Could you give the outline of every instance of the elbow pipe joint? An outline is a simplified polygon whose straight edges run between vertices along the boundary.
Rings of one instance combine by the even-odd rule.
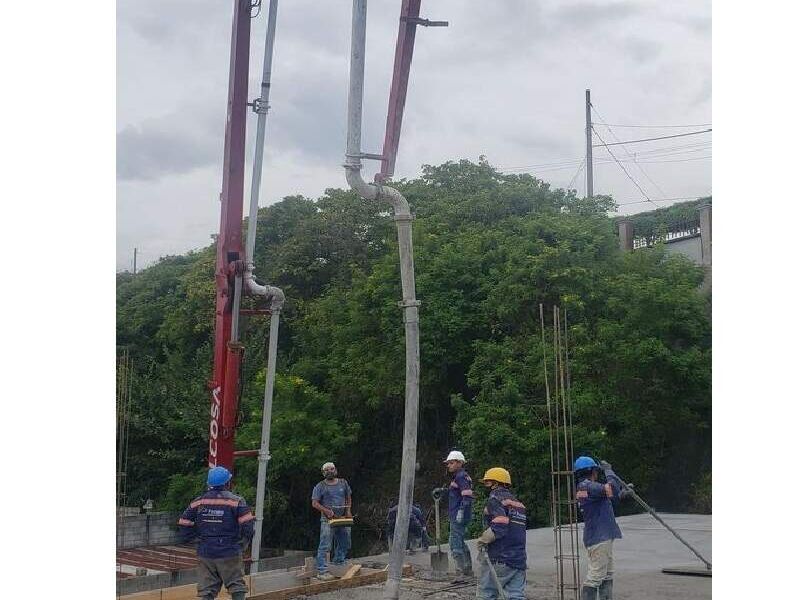
[[[285,294],[281,289],[273,286],[258,284],[255,280],[252,273],[252,265],[249,265],[245,275],[245,283],[247,290],[254,294],[263,296],[270,301],[270,309],[273,313],[281,310],[285,302]]]
[[[407,201],[399,191],[394,188],[374,183],[369,183],[364,180],[361,174],[361,164],[348,162],[344,165],[346,172],[346,179],[351,188],[364,198],[368,200],[375,200],[387,202],[392,205],[395,215],[395,220],[411,220],[410,208]]]

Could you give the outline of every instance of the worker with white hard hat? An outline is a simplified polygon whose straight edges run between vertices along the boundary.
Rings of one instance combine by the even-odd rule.
[[[321,467],[324,479],[315,486],[312,493],[312,507],[321,513],[320,524],[320,540],[317,555],[317,577],[322,580],[329,580],[335,578],[328,571],[326,555],[331,549],[331,545],[336,543],[332,555],[332,564],[343,564],[350,547],[350,536],[351,528],[346,526],[336,527],[331,527],[331,520],[342,518],[352,519],[351,507],[352,501],[352,492],[347,480],[338,477],[336,466],[331,462],[327,462]]]
[[[464,539],[467,526],[470,521],[473,501],[473,487],[472,480],[464,467],[466,459],[463,453],[457,450],[452,450],[444,461],[452,478],[449,488],[449,494],[448,511],[450,527],[449,544],[458,575],[473,576],[471,555]]]

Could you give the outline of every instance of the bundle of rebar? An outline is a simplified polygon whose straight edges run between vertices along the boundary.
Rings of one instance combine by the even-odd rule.
[[[571,599],[578,600],[580,591],[579,580],[580,576],[578,528],[578,510],[575,492],[573,465],[572,405],[570,395],[569,348],[568,342],[567,311],[555,305],[552,310],[552,356],[548,356],[544,311],[544,306],[540,304],[540,318],[543,364],[550,448],[551,486],[551,520],[554,537],[554,554],[556,577],[556,597],[560,600]],[[549,376],[552,371],[552,384]],[[548,362],[552,366],[548,371]]]
[[[124,348],[117,357],[117,388],[116,392],[117,410],[117,475],[116,496],[118,513],[126,504],[126,487],[129,439],[130,407],[133,369],[131,358],[128,349]]]

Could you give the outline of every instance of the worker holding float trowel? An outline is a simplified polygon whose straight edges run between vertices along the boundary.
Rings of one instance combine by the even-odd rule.
[[[609,464],[603,461],[598,464],[592,457],[581,456],[573,463],[576,481],[576,498],[584,519],[584,531],[583,540],[587,550],[588,560],[588,568],[581,592],[581,600],[612,600],[614,563],[613,558],[613,541],[622,537],[620,529],[616,522],[612,503],[620,498],[621,483]],[[606,483],[598,482],[601,469],[606,477]]]
[[[472,481],[464,466],[466,460],[462,452],[455,450],[450,452],[444,462],[453,478],[449,487],[449,498],[448,511],[450,526],[449,544],[451,553],[455,562],[457,575],[472,576],[473,572],[470,552],[464,538],[467,525],[470,521],[473,499]]]
[[[493,600],[499,598],[510,600],[524,600],[527,562],[526,547],[526,527],[527,521],[525,507],[510,491],[511,479],[510,473],[502,467],[493,467],[486,471],[481,481],[490,491],[483,517],[483,523],[486,528],[478,539],[478,546],[482,557],[491,564],[481,565],[483,569],[479,585],[480,599],[485,600]]]
[[[352,492],[347,480],[337,477],[337,470],[333,462],[327,462],[321,467],[324,479],[315,486],[312,493],[312,507],[321,513],[320,526],[320,539],[317,556],[317,577],[322,580],[329,580],[335,578],[328,571],[326,555],[331,549],[332,542],[335,541],[335,549],[332,555],[332,564],[343,564],[350,547],[350,526],[331,527],[331,521],[342,517],[352,519],[351,507],[352,503]]]
[[[254,516],[244,499],[230,491],[231,474],[225,467],[217,466],[210,469],[207,476],[208,490],[190,503],[178,521],[179,537],[182,543],[187,543],[195,538],[200,538],[197,549],[198,563],[197,597],[208,600],[216,598],[224,583],[233,600],[244,600],[247,590],[244,580],[242,552],[254,535]]]

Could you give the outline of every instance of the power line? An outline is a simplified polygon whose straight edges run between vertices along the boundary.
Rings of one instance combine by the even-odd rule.
[[[625,146],[619,139],[594,106],[592,108],[611,134],[622,146],[624,150],[629,157],[634,158]],[[655,182],[638,162],[634,160],[637,167],[657,190],[658,190],[662,197],[667,196],[667,195],[659,185]]]
[[[655,206],[658,207],[653,201],[646,193],[639,184],[630,174],[624,166],[611,151],[607,144],[605,143],[603,139],[596,130],[592,126],[592,130],[597,136],[601,141],[603,146],[605,147],[609,154],[617,163],[626,175],[634,184],[639,190],[645,198]]]
[[[679,134],[669,135],[671,136],[664,136],[625,141],[608,144],[606,145],[617,145],[637,143],[651,141],[681,137],[700,134],[711,132],[713,130],[710,128],[704,130]],[[592,147],[598,147],[596,145]]]
[[[633,158],[640,157],[654,158],[660,156],[666,156],[697,152],[706,150],[710,148],[712,142],[699,142],[701,143],[686,144],[662,147],[630,153]],[[575,157],[573,158],[565,158],[551,162],[512,166],[500,166],[496,167],[498,171],[505,172],[521,170],[536,169],[554,167],[567,167],[576,166],[585,161],[585,157]]]
[[[680,125],[633,125],[611,124],[607,124],[612,127],[629,128],[648,128],[652,129],[673,128],[680,128],[703,127],[709,127],[713,124],[709,123],[701,123],[703,124]]]
[[[683,200],[697,200],[701,198],[706,197],[711,195],[710,191],[709,193],[703,195],[695,196],[678,197],[658,199],[654,201],[657,202],[676,201]],[[637,201],[628,201],[620,203],[617,203],[617,206],[625,206],[646,203],[649,201],[647,200],[639,200]]]
[[[571,187],[578,176],[583,169],[585,165],[585,159],[584,159],[579,166],[578,169],[569,182],[566,188],[567,189],[571,189]]]

